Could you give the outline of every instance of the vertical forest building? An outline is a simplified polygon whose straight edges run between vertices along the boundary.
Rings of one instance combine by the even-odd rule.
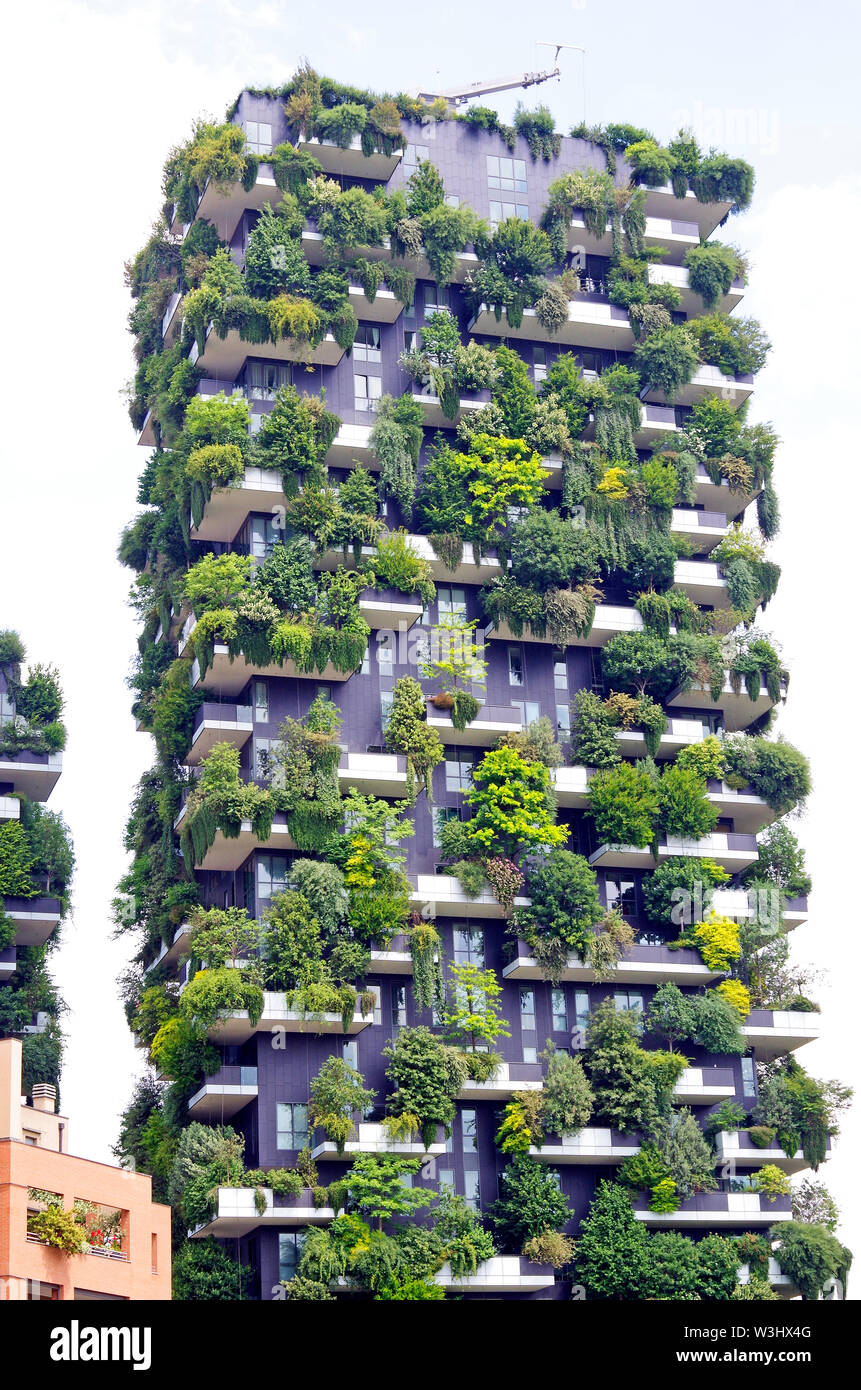
[[[137,365],[130,410],[145,456],[137,515],[120,541],[142,627],[132,684],[137,727],[154,735],[156,757],[132,807],[117,918],[134,939],[135,961],[122,986],[130,1022],[153,1067],[126,1111],[120,1148],[153,1176],[186,1233],[175,1256],[175,1295],[266,1298],[631,1298],[797,1294],[798,1250],[819,1239],[828,1278],[844,1282],[847,1257],[812,1196],[793,1213],[790,1180],[826,1159],[843,1092],[808,1075],[798,1057],[821,1025],[788,944],[808,914],[803,853],[783,819],[809,791],[807,761],[776,732],[789,677],[762,618],[780,576],[767,548],[778,527],[773,428],[757,421],[751,397],[770,344],[743,306],[747,269],[733,232],[753,193],[746,163],[625,125],[557,133],[548,109],[518,110],[512,127],[488,109],[373,96],[304,69],[281,91],[243,91],[222,125],[202,123],[167,158],[159,223],[128,269]]]

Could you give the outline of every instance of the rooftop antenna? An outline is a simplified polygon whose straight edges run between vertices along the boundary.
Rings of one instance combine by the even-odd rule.
[[[486,80],[482,79],[463,88],[440,91],[421,91],[417,93],[417,99],[430,103],[441,98],[445,99],[451,106],[462,106],[475,97],[518,88],[527,88],[553,79],[560,80],[559,54],[563,49],[582,52],[585,56],[585,50],[571,45],[538,41],[540,45],[555,49],[552,68],[531,72],[525,72],[497,79]]]

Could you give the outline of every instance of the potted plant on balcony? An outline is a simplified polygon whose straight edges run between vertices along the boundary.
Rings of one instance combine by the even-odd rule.
[[[488,663],[478,654],[479,650],[473,636],[478,620],[466,621],[458,615],[450,615],[432,629],[430,657],[419,666],[422,676],[429,679],[441,679],[443,688],[428,698],[437,709],[451,710],[452,723],[456,729],[463,730],[477,715],[481,706],[479,700],[465,686],[466,682],[484,681]]]

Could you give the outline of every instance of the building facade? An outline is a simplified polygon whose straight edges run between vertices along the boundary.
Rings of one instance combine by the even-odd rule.
[[[170,1209],[151,1201],[151,1178],[70,1154],[69,1121],[56,1113],[56,1091],[47,1083],[36,1084],[31,1101],[21,1095],[22,1051],[19,1039],[0,1041],[0,1298],[13,1301],[160,1300],[170,1299]],[[57,1230],[41,1222],[57,1210],[70,1214],[82,1248],[75,1254],[58,1244]]]
[[[817,1162],[815,1141],[771,1124],[775,1089],[799,1084],[794,1052],[819,1032],[813,1004],[786,984],[783,944],[808,913],[802,855],[791,874],[777,867],[783,816],[806,792],[806,764],[767,733],[787,687],[778,652],[757,624],[778,577],[763,548],[777,527],[769,428],[746,424],[745,408],[766,350],[760,329],[740,315],[746,271],[723,226],[749,202],[752,172],[740,162],[654,142],[627,127],[560,137],[537,116],[508,129],[491,114],[398,111],[306,76],[279,95],[242,92],[225,125],[200,132],[168,165],[165,223],[130,268],[138,362],[131,414],[150,455],[141,483],[142,513],[123,536],[122,556],[138,573],[142,629],[135,715],[158,749],[130,821],[125,920],[140,946],[128,1013],[161,1078],[150,1100],[174,1138],[194,1120],[242,1135],[245,1167],[188,1226],[191,1242],[213,1235],[246,1271],[252,1297],[283,1297],[301,1264],[307,1231],[332,1225],[356,1154],[393,1153],[422,1160],[401,1176],[413,1189],[454,1190],[496,1241],[475,1269],[422,1268],[421,1279],[469,1296],[557,1298],[593,1284],[565,1254],[532,1246],[492,1219],[509,1167],[549,1172],[568,1206],[555,1231],[576,1237],[603,1182],[622,1185],[643,1228],[756,1240],[791,1215],[787,1176]],[[391,1054],[416,1028],[468,1055],[477,1039],[457,1016],[472,978],[479,1050],[499,1054],[490,1076],[473,1060],[453,1091],[450,1125],[420,1113],[412,1134],[384,1123],[399,1113]],[[372,1097],[342,1143],[314,1120],[313,1082],[333,1057],[359,1074]],[[558,1058],[579,1059],[593,1091],[587,1120],[556,1133],[539,1112]],[[710,1175],[667,1157],[680,1114],[710,1136]],[[213,957],[213,912],[234,933],[242,914],[271,932],[259,962],[235,944]],[[298,893],[315,941],[273,948],[279,900]],[[620,1101],[600,1048],[641,1077]],[[643,1082],[644,1051],[670,1055],[664,1083]],[[335,866],[318,905],[311,895],[308,859]],[[643,1129],[632,1118],[637,1084],[657,1108]],[[401,810],[374,842],[376,797]],[[658,1164],[640,1188],[630,1162],[645,1148]],[[276,1173],[316,1166],[301,1192]],[[350,971],[345,941],[365,955]],[[346,1268],[340,1288],[364,1287]]]

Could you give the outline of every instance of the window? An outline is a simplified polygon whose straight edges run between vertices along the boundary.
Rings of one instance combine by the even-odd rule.
[[[512,192],[526,192],[528,187],[525,161],[511,158],[486,156],[488,188]]]
[[[466,792],[472,787],[472,774],[474,763],[474,755],[471,751],[463,750],[455,750],[445,757],[445,786],[447,792]]]
[[[278,1239],[279,1257],[279,1281],[286,1282],[295,1276],[301,1251],[301,1240],[299,1232],[290,1232],[286,1233],[279,1233]]]
[[[545,380],[547,373],[547,358],[546,349],[542,346],[533,346],[533,380],[537,384]]]
[[[418,163],[428,161],[429,159],[429,147],[418,144],[408,143],[404,150],[402,158],[402,163],[404,167],[414,168]]]
[[[629,1011],[642,1015],[644,1011],[644,1002],[642,993],[638,991],[615,991],[614,996],[614,1005],[617,1010]]]
[[[437,600],[439,617],[459,615],[466,615],[467,608],[465,588],[459,586],[445,585],[437,585]]]
[[[24,1131],[24,1138],[25,1144],[33,1146],[38,1146],[39,1138],[38,1134],[32,1132]]]
[[[524,686],[524,659],[522,647],[509,645],[508,650],[509,684],[513,686]]]
[[[556,705],[556,715],[557,733],[566,737],[570,735],[571,731],[571,726],[570,707],[568,703]]]
[[[424,283],[423,288],[423,294],[424,314],[426,319],[432,313],[442,310],[451,312],[450,292],[448,286],[441,286],[434,283]]]
[[[529,214],[528,205],[510,202],[499,202],[490,200],[490,221],[492,227],[502,221],[514,218],[525,221],[529,221]]]
[[[567,663],[564,657],[554,661],[554,690],[568,692],[568,682]]]
[[[752,1058],[746,1057],[742,1057],[741,1062],[743,1089],[744,1098],[748,1098],[756,1096],[757,1092],[754,1062]]]
[[[392,1025],[394,1029],[407,1027],[406,987],[401,985],[391,985],[391,994]]]
[[[441,844],[441,826],[449,820],[460,819],[460,812],[458,807],[447,807],[445,808],[436,808],[435,812],[432,818],[433,824],[433,844],[435,848],[440,848]]]
[[[372,412],[376,410],[376,404],[382,394],[382,383],[380,377],[354,373],[354,406],[356,411],[363,412]]]
[[[522,728],[526,729],[540,717],[540,704],[536,702],[512,701],[512,708],[519,711],[521,724]]]
[[[7,723],[15,718],[16,711],[14,702],[8,692],[0,691],[0,725]]]
[[[249,400],[274,401],[278,391],[281,387],[289,385],[292,381],[292,365],[288,363],[265,362],[253,361],[246,364],[244,394]]]
[[[637,906],[635,881],[615,876],[605,876],[605,883],[606,900],[608,909],[619,912],[623,918],[628,918],[636,916]]]
[[[257,861],[257,894],[259,899],[270,899],[287,888],[287,875],[288,863],[286,855],[270,854],[259,854]]]
[[[588,1025],[590,1009],[590,999],[588,991],[579,990],[575,992],[575,1021],[577,1028],[584,1029]]]
[[[521,1031],[534,1032],[536,1028],[535,1005],[535,995],[533,990],[529,988],[523,988],[519,989]]]
[[[601,664],[601,648],[590,648],[591,686],[592,690],[597,693],[603,694],[604,686],[603,674]]]
[[[272,127],[269,123],[250,121],[246,121],[244,125],[246,137],[246,148],[250,151],[259,155],[265,155],[272,152]]]
[[[381,717],[382,731],[386,730],[392,711],[394,696],[392,691],[380,691]]]
[[[276,1145],[277,1149],[298,1150],[307,1147],[309,1138],[307,1106],[303,1104],[284,1103],[278,1102],[276,1106]]]
[[[600,359],[599,354],[593,351],[584,351],[579,354],[581,371],[581,376],[587,379],[596,379],[600,370]]]
[[[480,1210],[480,1183],[479,1172],[476,1170],[467,1170],[464,1174],[464,1192],[466,1204],[471,1210],[476,1211]]]
[[[566,997],[564,989],[554,988],[551,992],[552,1026],[553,1030],[558,1032],[567,1031],[567,1014]]]
[[[455,1189],[455,1182],[453,1170],[439,1168],[437,1175],[438,1186],[440,1190],[445,1187],[454,1193]]]
[[[358,1070],[358,1045],[356,1041],[352,1039],[342,1044],[342,1058],[344,1062],[355,1070]]]
[[[253,683],[252,693],[254,717],[254,722],[269,722],[269,697],[268,682],[256,679]]]
[[[380,326],[372,323],[359,323],[353,346],[353,360],[374,363],[381,363],[380,332]]]
[[[478,1151],[476,1132],[476,1111],[471,1109],[463,1109],[461,1113],[461,1124],[462,1148],[464,1153],[474,1153]]]
[[[269,757],[271,746],[270,738],[255,737],[253,741],[253,775],[256,780],[264,780],[270,772]],[[277,774],[283,770],[277,768],[274,782],[279,780],[283,783],[283,771],[280,779]]]
[[[456,964],[462,964],[469,963],[483,969],[485,965],[484,942],[482,929],[463,926],[453,928],[453,956]]]
[[[377,632],[376,647],[378,668],[385,674],[391,674],[394,663],[395,653],[395,633],[388,631]]]
[[[250,534],[250,554],[255,559],[261,561],[270,555],[274,546],[282,540],[281,529],[278,523],[278,517],[251,517]]]

